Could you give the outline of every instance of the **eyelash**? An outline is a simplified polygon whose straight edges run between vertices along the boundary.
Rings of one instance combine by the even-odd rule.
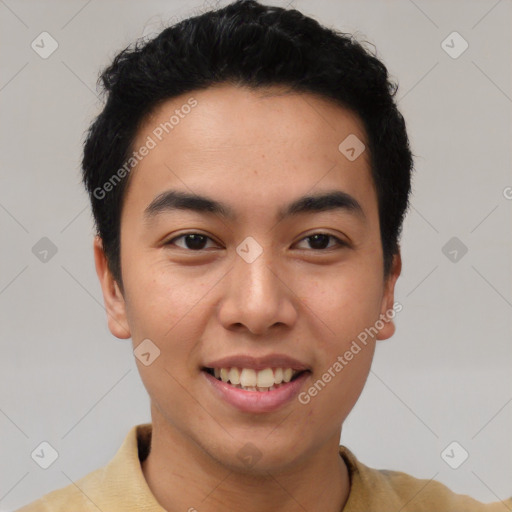
[[[333,235],[326,233],[318,232],[309,235],[301,239],[299,242],[303,241],[318,235],[322,235],[326,236],[330,239],[335,240],[338,247],[348,247],[349,244],[341,240],[337,237]],[[175,245],[174,242],[179,239],[184,238],[191,235],[197,235],[210,240],[214,240],[208,236],[201,233],[195,232],[189,232],[181,235],[170,240],[164,244],[166,246]],[[192,252],[201,252],[207,249],[200,249],[196,250],[180,247],[182,249]],[[324,252],[333,248],[317,249],[310,249],[316,252]]]

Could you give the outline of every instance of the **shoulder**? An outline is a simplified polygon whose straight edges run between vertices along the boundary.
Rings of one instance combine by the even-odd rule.
[[[439,481],[432,479],[420,479],[406,473],[398,471],[371,468],[358,461],[352,452],[344,446],[340,446],[340,453],[347,465],[351,478],[351,490],[347,504],[347,512],[358,512],[366,508],[373,511],[380,511],[396,509],[402,512],[464,512],[509,512],[512,508],[512,497],[504,501],[499,501],[487,504],[480,502],[469,496],[455,493]]]
[[[146,455],[149,449],[152,429],[151,423],[134,425],[129,431],[115,455],[106,465],[87,474],[80,479],[66,486],[48,493],[37,500],[14,512],[91,512],[121,510],[125,512],[139,510],[138,504],[151,505],[156,509],[158,505],[145,481],[140,464],[140,457]]]
[[[97,512],[98,509],[91,496],[101,483],[104,468],[100,468],[88,474],[76,482],[50,492],[38,499],[13,512],[69,512],[71,506],[77,512]]]
[[[456,493],[440,482],[433,479],[420,479],[399,471],[381,470],[373,470],[378,471],[386,485],[399,499],[404,506],[403,512],[414,511],[423,511],[470,512],[508,512],[512,506],[512,498],[502,502],[483,503],[467,495]]]

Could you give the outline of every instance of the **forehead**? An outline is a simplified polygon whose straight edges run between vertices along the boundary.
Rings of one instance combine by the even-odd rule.
[[[336,150],[343,137],[354,133],[361,141],[367,138],[362,122],[357,114],[317,95],[291,92],[280,86],[263,87],[255,89],[227,84],[218,84],[204,90],[196,91],[160,103],[145,119],[138,132],[138,139],[152,133],[159,142],[161,137],[168,143],[176,142],[190,148],[203,149],[225,149],[239,147],[250,148],[255,146],[274,148],[280,144],[287,146],[295,143],[297,152],[301,152],[299,144],[306,144],[306,147],[332,145]]]
[[[139,210],[143,210],[154,197],[170,188],[226,199],[234,205],[244,206],[244,199],[251,198],[252,207],[267,208],[270,202],[282,203],[285,197],[301,196],[317,188],[330,189],[335,188],[360,197],[360,202],[376,199],[370,168],[369,154],[367,150],[351,162],[338,146],[349,137],[354,137],[367,147],[366,134],[361,120],[356,114],[316,95],[299,93],[289,93],[280,87],[253,89],[223,84],[183,95],[163,102],[141,124],[133,145],[134,151],[145,145],[153,147],[137,164],[132,171],[127,195],[131,201],[137,201]]]

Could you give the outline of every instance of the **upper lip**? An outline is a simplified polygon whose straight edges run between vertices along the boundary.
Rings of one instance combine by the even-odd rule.
[[[271,354],[261,357],[256,357],[240,354],[242,355],[233,355],[207,362],[203,367],[210,368],[230,368],[234,367],[241,368],[249,368],[257,371],[269,368],[291,368],[298,371],[306,370],[310,370],[310,367],[298,360],[283,354]]]

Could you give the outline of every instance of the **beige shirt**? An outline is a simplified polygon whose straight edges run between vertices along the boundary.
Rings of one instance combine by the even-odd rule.
[[[15,512],[112,512],[166,512],[156,500],[146,482],[140,463],[149,453],[152,424],[146,423],[132,427],[113,459],[105,466],[90,473],[74,483],[51,492]],[[353,453],[344,446],[340,446],[340,454],[346,463],[350,476],[351,486],[347,503],[341,512],[512,512],[512,498],[485,505],[466,495],[455,494],[444,485],[434,480],[418,479],[402,472],[374,469],[366,466],[357,460]]]

